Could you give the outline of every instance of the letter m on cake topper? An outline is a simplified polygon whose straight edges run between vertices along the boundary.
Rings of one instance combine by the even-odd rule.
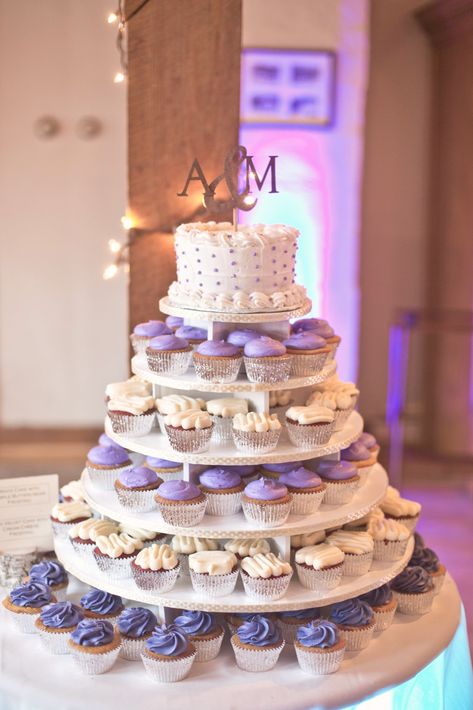
[[[230,209],[238,209],[244,211],[250,211],[257,204],[258,198],[249,197],[252,193],[252,182],[260,193],[267,181],[269,188],[268,193],[278,193],[276,173],[276,155],[268,156],[268,162],[261,176],[258,172],[253,161],[253,156],[248,155],[245,147],[239,145],[225,157],[223,172],[211,181],[207,180],[199,160],[195,158],[188,172],[183,189],[177,194],[181,197],[188,196],[189,185],[193,182],[199,182],[203,189],[203,202],[207,210],[218,213]],[[227,193],[224,199],[216,197],[217,188],[222,182],[226,187]]]

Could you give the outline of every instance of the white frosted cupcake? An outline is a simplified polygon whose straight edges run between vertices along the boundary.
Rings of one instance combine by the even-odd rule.
[[[242,504],[241,500],[244,487],[239,474],[233,470],[222,467],[215,467],[207,469],[200,474],[199,479],[201,490],[206,495],[207,501],[206,515],[217,516],[229,516],[236,515],[241,509]]]
[[[190,577],[189,562],[189,556],[195,552],[208,551],[214,551],[219,549],[218,540],[180,535],[174,535],[171,540],[171,546],[177,556],[180,563],[180,568],[179,573],[181,577]]]
[[[231,594],[234,590],[238,575],[237,558],[232,552],[217,550],[219,551],[203,551],[194,553],[189,556],[189,566],[192,585],[195,591],[199,594],[204,596],[215,597],[225,596]]]
[[[205,410],[205,402],[203,399],[190,397],[186,395],[176,394],[169,394],[156,399],[157,417],[160,429],[166,438],[168,438],[165,423],[165,417],[168,415],[195,409],[200,410]],[[160,472],[156,471],[159,475]]]
[[[207,662],[213,660],[218,654],[220,650],[224,636],[224,629],[217,623],[214,615],[203,611],[184,610],[175,618],[173,623],[181,629],[188,636],[189,640],[196,650],[196,662]]]
[[[291,554],[291,561],[294,561],[295,555],[298,549],[315,545],[324,542],[326,538],[325,530],[317,530],[312,532],[298,535],[291,536],[290,540]]]
[[[148,546],[156,542],[165,542],[168,535],[147,529],[141,528],[123,523],[119,523],[118,527],[120,533],[124,533],[133,538],[142,542],[144,547]]]
[[[104,673],[111,669],[119,655],[121,644],[119,632],[114,630],[112,623],[106,620],[84,619],[77,626],[70,636],[68,644],[71,655],[77,667],[84,673],[88,675],[95,675]]]
[[[82,501],[74,501],[67,503],[59,503],[52,507],[50,518],[54,535],[63,539],[68,539],[69,532],[75,525],[92,517],[92,512],[88,505]]]
[[[329,505],[341,505],[350,502],[358,489],[360,484],[360,477],[355,466],[349,462],[345,461],[325,460],[321,460],[316,463],[315,470],[325,484],[326,488],[324,499],[324,504]]]
[[[258,554],[266,554],[271,552],[270,544],[265,538],[237,538],[228,540],[224,545],[224,549],[235,554],[238,560],[241,560],[246,557],[253,557]]]
[[[374,559],[380,561],[386,561],[390,562],[399,559],[404,555],[411,532],[406,526],[393,519],[384,518],[375,518],[370,521],[368,527],[368,531],[374,539]]]
[[[189,527],[200,524],[204,516],[208,499],[198,486],[190,482],[181,480],[170,480],[162,483],[157,492],[155,498],[156,502],[164,521],[170,525],[182,527]]]
[[[356,598],[352,598],[332,605],[330,613],[330,620],[337,624],[340,634],[346,645],[346,651],[358,651],[364,649],[372,639],[375,627],[374,616],[370,605]]]
[[[386,494],[380,504],[380,506],[386,518],[391,518],[404,525],[413,533],[420,517],[421,505],[417,502],[402,498],[398,490],[389,485]]]
[[[309,515],[317,511],[323,500],[326,490],[326,486],[315,472],[296,464],[292,470],[286,473],[281,474],[279,478],[280,482],[286,485],[289,492],[293,497],[293,501],[291,509],[291,513],[297,515]]]
[[[197,409],[193,409],[167,415],[164,420],[165,428],[171,447],[178,452],[187,453],[201,453],[209,449],[213,426],[212,421],[208,412]]]
[[[286,425],[290,440],[294,446],[306,449],[310,449],[327,444],[334,430],[334,415],[332,410],[314,404],[309,406],[292,406],[286,412]]]
[[[240,572],[246,594],[249,598],[265,602],[282,598],[285,594],[288,588],[293,572],[291,565],[277,557],[272,552],[267,553],[259,553],[251,557],[245,557],[241,562],[241,567]]]
[[[156,616],[151,610],[141,607],[128,607],[122,611],[117,621],[117,625],[121,640],[120,657],[130,661],[141,661],[141,654],[144,650],[146,641],[151,635],[158,622]]]
[[[178,682],[188,675],[196,658],[196,650],[189,640],[187,635],[175,624],[157,626],[147,640],[141,656],[147,675],[156,682]]]
[[[338,547],[324,543],[318,544],[298,549],[295,555],[295,565],[301,585],[320,594],[332,589],[339,585],[341,580],[343,564],[345,555]]]
[[[234,397],[225,397],[208,400],[206,404],[206,408],[212,419],[214,425],[212,434],[213,440],[218,442],[231,441],[233,437],[232,432],[233,417],[237,414],[248,414],[248,404],[247,400]]]
[[[346,645],[337,627],[333,622],[323,619],[318,619],[299,627],[297,631],[294,646],[299,664],[303,671],[312,675],[326,675],[336,672],[339,668],[343,659]]]
[[[340,529],[328,535],[326,542],[337,547],[345,553],[342,573],[347,576],[360,576],[366,574],[371,567],[373,559],[374,543],[373,539],[369,532],[360,532]]]
[[[316,404],[320,406],[327,407],[333,411],[335,421],[334,430],[339,431],[343,428],[349,416],[354,409],[359,396],[359,390],[354,383],[341,381],[336,374],[319,385],[317,385],[305,404],[309,405]]]
[[[435,589],[432,578],[426,570],[419,566],[407,566],[391,583],[391,588],[395,595],[398,602],[398,611],[403,614],[410,615],[424,614],[430,612],[435,594]]]
[[[270,414],[276,414],[281,421],[285,421],[285,413],[289,407],[293,404],[293,390],[274,390],[269,393],[269,408]]]
[[[129,536],[125,533],[112,533],[111,535],[105,536],[98,535],[96,541],[96,546],[93,551],[93,556],[99,569],[111,579],[121,579],[131,576],[130,562],[137,557],[138,553],[143,547],[143,542]]]
[[[60,488],[60,494],[62,497],[63,502],[81,501],[85,501],[85,493],[83,484],[81,480],[74,480],[69,482]]]
[[[253,524],[260,528],[267,528],[276,527],[284,524],[289,516],[292,503],[292,497],[285,485],[276,480],[262,477],[251,482],[245,487],[242,499],[243,512],[248,522]]]
[[[169,591],[174,587],[179,573],[179,562],[176,554],[168,544],[154,544],[141,550],[138,554],[135,559],[131,561],[131,572],[136,585],[141,589],[161,593]]]
[[[235,445],[237,449],[255,455],[267,453],[273,450],[277,446],[282,428],[277,416],[264,413],[250,412],[246,414],[236,414],[233,419],[232,426],[232,432]]]
[[[148,434],[151,430],[155,422],[156,416],[156,408],[155,401],[152,395],[147,394],[143,396],[136,394],[125,392],[110,398],[107,403],[107,408],[113,432],[119,434],[133,436],[143,436]]]
[[[238,627],[235,634],[230,638],[238,667],[243,670],[251,672],[259,672],[271,670],[276,664],[280,654],[285,644],[278,627],[268,616],[254,615]]]

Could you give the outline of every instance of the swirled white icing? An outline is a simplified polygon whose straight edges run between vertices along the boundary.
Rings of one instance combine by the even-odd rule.
[[[374,542],[372,536],[367,532],[362,531],[358,532],[340,529],[332,533],[327,537],[326,542],[337,547],[347,554],[361,554],[371,552],[374,548]]]
[[[173,414],[169,414],[165,416],[165,424],[169,426],[180,427],[185,430],[194,429],[201,430],[212,426],[212,421],[208,412],[197,409],[191,409],[180,412],[177,412]]]
[[[122,394],[124,395],[111,397],[107,404],[108,410],[112,412],[117,411],[123,411],[135,415],[139,415],[155,408],[155,402],[153,396],[140,396],[133,394]]]
[[[120,397],[128,395],[135,395],[141,397],[151,396],[152,392],[152,387],[151,383],[146,382],[135,376],[134,376],[125,381],[108,384],[106,387],[105,393],[107,397],[112,398]]]
[[[77,524],[69,531],[69,538],[79,538],[83,540],[92,540],[94,543],[99,535],[103,535],[107,536],[118,531],[118,526],[114,521],[100,520],[90,518]]]
[[[312,393],[306,403],[307,406],[316,405],[328,408],[333,411],[338,410],[346,410],[352,408],[354,401],[354,397],[347,392],[342,390],[328,390],[323,392],[317,391]]]
[[[292,392],[289,390],[276,390],[269,393],[269,406],[272,407],[289,405],[292,399]]]
[[[266,432],[281,429],[281,424],[278,419],[276,414],[250,412],[246,414],[236,414],[233,419],[233,428],[237,430],[248,432]]]
[[[331,409],[314,404],[309,406],[291,406],[286,412],[286,416],[287,418],[297,422],[302,425],[306,424],[321,423],[329,423],[334,421],[334,414]]]
[[[292,568],[290,564],[278,558],[275,554],[271,553],[259,553],[253,556],[245,557],[241,562],[241,567],[251,578],[262,578],[266,579],[272,576],[278,577],[282,575],[291,574]]]
[[[227,541],[224,546],[225,550],[232,552],[242,558],[245,557],[253,557],[257,554],[261,553],[265,554],[270,552],[270,546],[268,541],[262,537],[258,539],[232,539]]]
[[[157,534],[157,532],[139,528],[120,523],[118,527],[120,533],[124,533],[133,538],[143,541],[151,540],[155,538]]]
[[[82,518],[88,518],[92,516],[92,513],[88,505],[83,501],[70,501],[72,502],[59,503],[53,506],[51,513],[52,517],[60,522],[67,523]]]
[[[298,535],[291,536],[291,548],[299,548],[308,546],[312,546],[325,541],[326,535],[324,530],[320,530],[309,533]]]
[[[189,555],[189,566],[191,570],[197,573],[205,573],[211,575],[229,574],[237,564],[237,557],[231,552],[218,550],[216,551],[200,551]]]
[[[66,484],[60,488],[60,492],[64,498],[69,498],[74,501],[81,501],[85,500],[84,494],[84,490],[83,486],[82,481],[78,480],[74,480]]]
[[[421,510],[421,505],[417,502],[402,498],[398,490],[389,485],[386,494],[380,505],[383,512],[394,517],[415,516],[419,514]]]
[[[323,392],[328,391],[332,391],[346,394],[350,396],[358,396],[360,392],[356,385],[351,382],[341,380],[336,373],[323,382],[314,387],[314,391]]]
[[[97,536],[96,543],[97,548],[105,555],[115,559],[123,555],[128,555],[143,548],[143,542],[124,533],[113,533],[107,536],[103,535]]]
[[[169,545],[165,544],[154,544],[145,548],[139,552],[134,562],[136,565],[145,570],[159,571],[160,570],[170,570],[175,568],[178,563],[178,560],[176,555]]]
[[[229,397],[227,398],[220,398],[209,400],[207,401],[206,406],[208,412],[213,415],[217,415],[225,418],[233,416],[238,413],[246,414],[248,411],[248,404],[247,400]]]
[[[165,415],[185,411],[191,409],[205,409],[205,402],[203,399],[190,397],[185,395],[171,394],[156,399],[156,404],[159,413]]]
[[[304,547],[296,551],[295,558],[296,562],[300,564],[305,564],[312,567],[317,570],[336,565],[342,563],[345,556],[344,552],[337,547],[324,542],[316,545]]]
[[[190,554],[202,551],[211,551],[218,550],[218,542],[214,539],[200,538],[181,535],[174,535],[171,541],[171,547],[176,553],[185,554]]]
[[[399,541],[408,539],[410,535],[410,530],[404,525],[391,518],[380,518],[370,521],[368,527],[368,532],[370,533],[374,540],[378,540]]]

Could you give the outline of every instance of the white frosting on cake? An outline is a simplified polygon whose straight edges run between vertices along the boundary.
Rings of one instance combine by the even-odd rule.
[[[294,284],[295,262],[299,232],[294,228],[283,225],[240,225],[235,233],[230,223],[209,222],[184,224],[178,227],[175,234],[177,280],[171,286],[168,293],[169,300],[176,305],[205,310],[231,312],[275,311],[299,307],[306,299],[305,288]]]

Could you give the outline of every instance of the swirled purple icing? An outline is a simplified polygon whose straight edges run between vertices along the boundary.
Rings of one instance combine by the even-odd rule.
[[[335,624],[350,626],[363,626],[371,623],[373,616],[373,612],[369,604],[356,598],[353,598],[334,604],[331,610],[331,619]]]
[[[107,434],[103,433],[102,433],[99,438],[98,440],[98,444],[103,447],[107,447],[111,446],[119,449],[125,452],[126,452],[126,450],[118,444],[111,439]]]
[[[419,566],[408,566],[396,577],[391,581],[391,588],[395,591],[403,593],[423,593],[431,590],[433,585],[431,577],[426,570]]]
[[[196,327],[187,325],[184,325],[179,327],[176,331],[176,335],[181,338],[189,340],[207,340],[207,330],[203,328]]]
[[[17,606],[22,607],[26,607],[39,608],[51,603],[53,601],[52,597],[52,593],[49,586],[36,581],[32,581],[14,587],[10,592],[9,596],[12,603]]]
[[[318,335],[324,338],[328,338],[333,337],[334,333],[333,329],[326,320],[317,318],[309,318],[296,321],[292,326],[291,330],[294,333],[309,331],[313,331]]]
[[[183,350],[189,347],[188,341],[173,334],[163,335],[151,339],[148,345],[148,348],[155,351],[170,351]]]
[[[275,463],[263,464],[261,468],[263,471],[267,471],[273,473],[277,473],[281,474],[283,473],[287,473],[293,469],[298,466],[298,462],[289,462],[285,463]]]
[[[371,434],[366,432],[364,432],[358,437],[357,442],[361,444],[367,448],[370,449],[377,446],[377,441],[375,437]]]
[[[174,623],[188,635],[192,637],[198,635],[206,634],[214,630],[216,626],[215,617],[210,613],[199,611],[189,611],[182,611],[181,614],[174,619]]]
[[[151,320],[146,322],[138,324],[134,327],[133,334],[141,336],[149,337],[151,338],[172,333],[171,329],[162,321],[158,320]]]
[[[241,485],[241,478],[238,473],[227,468],[219,467],[215,467],[206,470],[199,476],[200,484],[210,489],[218,490],[237,487]]]
[[[260,358],[258,357],[280,356],[286,354],[286,348],[281,342],[266,336],[261,336],[261,337],[250,340],[244,345],[244,355],[248,357],[253,357]]]
[[[279,643],[281,636],[280,630],[272,620],[264,616],[257,614],[239,626],[236,632],[240,641],[246,644],[261,647]]]
[[[32,566],[29,572],[29,580],[41,583],[51,587],[65,582],[68,578],[67,574],[63,566],[59,562],[51,561],[43,561]]]
[[[372,454],[366,447],[358,441],[356,441],[349,445],[351,446],[341,450],[340,455],[342,461],[365,461],[371,458]]]
[[[119,475],[118,479],[123,486],[131,489],[145,487],[158,482],[159,480],[155,472],[144,466],[139,466],[128,470],[122,471]]]
[[[92,589],[80,598],[80,604],[83,608],[94,613],[101,614],[112,614],[123,610],[123,603],[121,598],[117,596],[98,589]]]
[[[154,613],[150,609],[139,607],[130,607],[124,609],[118,618],[117,623],[119,632],[131,638],[140,638],[151,633],[157,624],[157,619]]]
[[[114,628],[111,622],[106,620],[92,619],[85,619],[80,621],[76,628],[71,634],[71,638],[73,642],[79,645],[89,647],[97,647],[106,645],[112,642],[114,637]]]
[[[261,334],[257,331],[250,329],[245,329],[237,330],[239,329],[229,332],[227,338],[227,342],[239,347],[239,348],[243,348],[248,341],[258,338]]]
[[[360,596],[359,598],[363,601],[367,603],[372,607],[382,606],[389,603],[392,599],[393,595],[389,585],[385,584],[371,591]]]
[[[88,452],[87,457],[92,464],[111,466],[125,464],[129,459],[128,453],[125,449],[114,446],[95,446]]]
[[[303,626],[299,627],[296,633],[296,637],[298,642],[305,647],[330,648],[336,645],[340,639],[340,635],[336,624],[330,621],[323,619],[317,619]]]
[[[146,464],[154,468],[161,468],[166,469],[181,468],[182,464],[179,462],[172,461],[164,459],[152,457],[146,457]]]
[[[51,628],[67,628],[75,626],[84,618],[83,610],[78,606],[69,601],[62,601],[44,606],[40,613],[41,620],[44,625]]]
[[[170,315],[165,318],[165,323],[168,327],[172,329],[177,328],[183,325],[184,323],[184,318]]]
[[[310,609],[306,609],[290,611],[285,611],[281,612],[279,616],[283,619],[286,618],[291,618],[303,620],[310,619],[318,618],[320,615],[320,610],[316,608],[312,608]]]
[[[157,626],[150,637],[146,641],[146,645],[149,650],[154,653],[167,656],[176,656],[185,652],[189,645],[188,638],[184,631],[175,624]]]
[[[356,467],[351,463],[347,461],[332,461],[328,460],[318,462],[315,467],[316,471],[323,480],[333,481],[342,480],[347,480],[354,477],[358,474]]]
[[[279,482],[284,484],[287,486],[299,489],[316,488],[322,484],[322,480],[316,473],[301,466],[287,473],[281,474],[279,478]]]
[[[235,357],[241,352],[237,346],[222,340],[206,340],[199,344],[196,349],[198,353],[205,356],[228,357]]]
[[[415,548],[411,558],[409,562],[409,566],[419,566],[430,573],[436,573],[439,569],[439,559],[435,552],[431,549],[426,547],[421,548]]]
[[[254,474],[258,467],[254,465],[238,465],[234,466],[228,467],[229,470],[233,470],[237,472],[242,478],[248,477]]]
[[[158,494],[163,498],[170,500],[191,500],[197,498],[201,495],[201,491],[196,485],[191,482],[180,480],[170,480],[162,483],[158,490]]]
[[[283,498],[288,494],[287,487],[283,484],[276,480],[262,477],[247,484],[244,490],[245,495],[249,498],[260,500],[275,500]]]
[[[287,348],[297,350],[312,350],[324,348],[326,345],[325,339],[312,331],[300,331],[300,332],[291,334],[289,338],[283,341],[283,343]]]

